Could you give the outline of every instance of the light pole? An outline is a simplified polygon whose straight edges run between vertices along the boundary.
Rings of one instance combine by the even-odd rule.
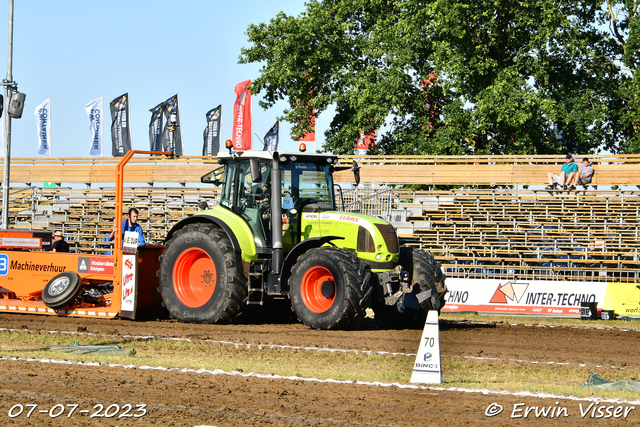
[[[10,171],[10,162],[11,118],[8,112],[10,102],[11,94],[17,87],[17,83],[13,82],[12,77],[13,29],[13,20],[14,0],[9,0],[8,44],[8,50],[7,73],[6,78],[3,82],[5,89],[5,123],[4,146],[4,153],[2,195],[2,221],[1,225],[2,229],[8,229],[8,218]]]
[[[2,81],[5,88],[5,104],[6,108],[4,108],[5,118],[4,153],[4,162],[2,192],[3,196],[2,201],[2,218],[1,229],[8,229],[9,224],[8,211],[8,204],[10,180],[10,158],[11,136],[11,118],[19,119],[22,115],[24,105],[25,95],[17,91],[17,83],[13,81],[12,74],[13,33],[13,22],[14,0],[9,0],[9,16],[8,53],[7,77]]]

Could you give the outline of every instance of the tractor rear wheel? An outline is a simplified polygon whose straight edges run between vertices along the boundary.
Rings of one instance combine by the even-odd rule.
[[[245,314],[247,293],[246,281],[238,269],[234,252],[228,237],[223,231],[210,224],[198,223],[189,225],[175,232],[173,236],[167,243],[160,262],[159,279],[159,290],[162,296],[163,304],[172,317],[184,322],[203,323],[229,323],[237,321]]]
[[[429,253],[423,250],[406,247],[401,247],[399,261],[404,270],[408,271],[415,295],[430,289],[437,294],[438,303],[437,311],[445,305],[444,297],[447,291],[445,283],[445,275],[442,271],[440,263]],[[374,307],[375,316],[390,326],[404,328],[414,328],[423,329],[428,311],[434,309],[431,298],[427,298],[420,303],[420,310],[407,309],[404,313],[399,313],[396,308],[379,304]]]
[[[365,270],[365,265],[359,261],[356,255],[345,250],[332,247],[322,247],[310,250],[299,257],[292,270],[289,294],[292,308],[299,320],[310,328],[319,329],[335,329],[344,328],[364,316],[365,310],[371,301],[372,287]]]

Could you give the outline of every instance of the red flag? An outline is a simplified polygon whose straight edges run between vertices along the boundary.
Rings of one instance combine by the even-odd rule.
[[[312,109],[312,113],[309,118],[309,121],[312,123],[314,132],[308,133],[303,137],[299,139],[296,140],[299,141],[305,141],[307,142],[316,140],[315,133],[315,109]]]
[[[366,153],[375,143],[375,130],[369,134],[365,135],[364,131],[360,131],[360,136],[356,142],[356,155],[366,155]]]
[[[234,104],[233,119],[233,146],[236,151],[251,150],[251,138],[252,134],[251,129],[251,95],[250,90],[246,87],[251,83],[251,79],[250,79],[236,85],[234,91],[237,95],[237,99]]]

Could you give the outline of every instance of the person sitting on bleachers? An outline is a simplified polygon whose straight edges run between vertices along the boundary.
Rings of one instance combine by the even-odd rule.
[[[561,185],[563,190],[567,190],[567,186],[569,182],[573,179],[574,174],[577,173],[578,169],[577,165],[575,164],[571,154],[567,154],[565,159],[566,163],[562,165],[561,171],[559,176],[550,171],[548,174],[549,185],[544,189],[549,190],[555,190],[558,184]]]
[[[585,157],[582,160],[583,165],[580,168],[579,172],[575,173],[572,180],[569,183],[569,190],[575,190],[577,185],[581,185],[586,188],[588,184],[590,184],[594,173],[594,169],[589,163],[589,159]]]

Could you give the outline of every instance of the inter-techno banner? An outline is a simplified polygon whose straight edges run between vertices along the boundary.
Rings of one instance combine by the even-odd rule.
[[[202,156],[216,156],[220,149],[220,136],[221,114],[222,104],[206,112],[207,125],[203,133],[203,147]]]
[[[251,140],[252,136],[251,131],[251,93],[247,86],[251,83],[251,79],[238,83],[234,88],[237,98],[234,104],[233,119],[233,138],[232,136],[233,147],[236,151],[251,150],[252,145]]]
[[[164,129],[162,134],[161,143],[162,151],[172,152],[175,156],[182,156],[183,154],[179,107],[178,94],[177,94],[163,102],[163,111],[165,122]],[[175,113],[176,117],[176,129],[174,130],[170,129],[171,124],[171,115]]]
[[[102,97],[88,103],[85,108],[90,121],[90,130],[91,138],[90,155],[95,156],[102,156],[102,123],[103,101]]]
[[[279,143],[279,120],[274,125],[267,133],[264,137],[264,150],[271,151],[277,151]]]
[[[112,149],[112,156],[117,157],[124,156],[127,152],[131,150],[131,130],[130,123],[129,100],[129,94],[125,93],[111,101],[110,106],[110,110],[112,121],[111,129]]]
[[[150,151],[161,151],[161,143],[163,120],[163,108],[164,102],[163,102],[149,110],[152,114],[149,126],[149,135]]]
[[[38,150],[38,154],[51,156],[51,97],[41,104],[36,107],[34,113],[36,118],[38,138],[39,143]]]
[[[519,314],[555,316],[580,316],[581,302],[598,302],[600,307],[604,305],[607,285],[599,282],[573,281],[516,280],[448,278],[446,282],[449,291],[445,297],[446,303],[442,310],[451,312],[466,311],[486,312],[500,314]]]

